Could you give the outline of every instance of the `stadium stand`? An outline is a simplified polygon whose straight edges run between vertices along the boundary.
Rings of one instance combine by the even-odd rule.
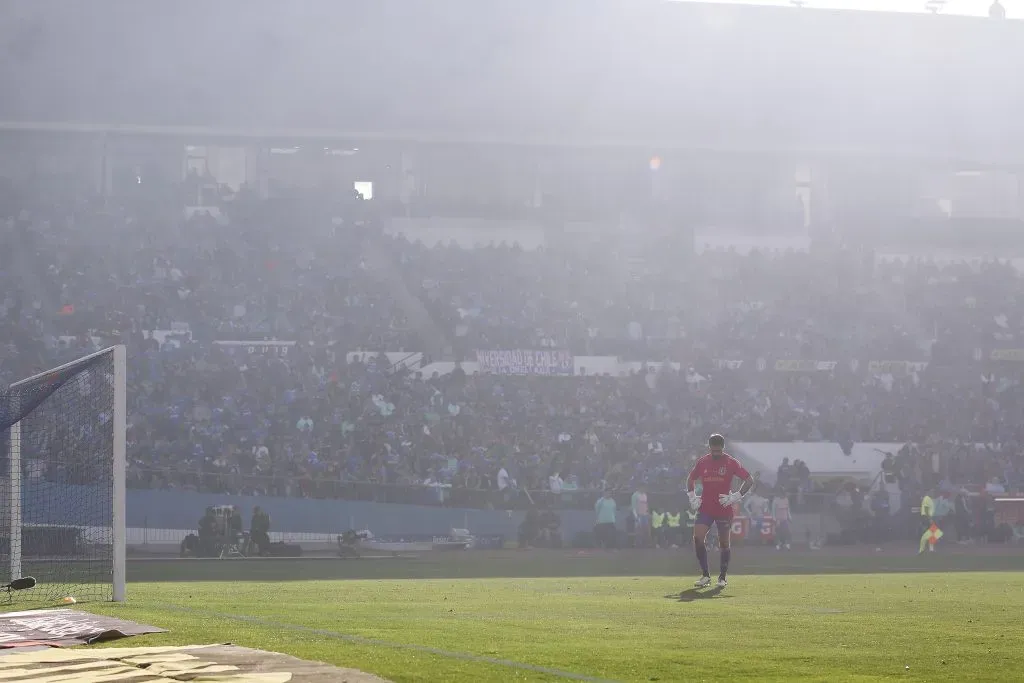
[[[450,1],[442,13],[434,2],[402,2],[397,26],[394,3],[328,3],[316,28],[292,36],[298,10],[279,2],[182,9],[172,21],[119,4],[72,8],[50,2],[11,2],[12,59],[0,61],[0,108],[0,385],[116,342],[129,349],[129,483],[131,487],[474,506],[519,504],[504,489],[528,491],[613,489],[675,492],[709,431],[722,431],[737,443],[828,443],[829,465],[808,459],[806,476],[778,477],[801,493],[840,492],[834,461],[869,443],[895,445],[877,465],[909,501],[929,488],[1018,491],[1024,487],[1024,303],[1018,245],[1024,213],[1019,193],[989,191],[1016,175],[989,170],[1024,153],[1023,94],[1008,58],[1024,45],[1015,22],[932,22],[926,32],[911,17],[662,3],[631,6],[627,16],[612,3],[589,3],[585,21],[571,5],[526,13],[519,3]],[[564,353],[553,377],[485,372],[489,353],[525,349]],[[508,64],[488,56],[495,45],[530,46],[525,58]],[[322,84],[293,77],[311,63],[323,64]],[[365,65],[366,45],[402,46]],[[251,44],[227,43],[243,16]],[[227,150],[246,145],[246,157],[229,169]],[[364,171],[382,192],[357,191]],[[984,190],[963,185],[983,175],[992,183]],[[979,161],[953,172],[951,158]],[[121,65],[118,79],[103,77],[109,64]],[[328,126],[373,134],[342,136]]]
[[[110,207],[43,214],[20,208],[6,211],[4,242],[17,245],[3,268],[4,379],[10,381],[117,340],[129,343],[131,486],[339,497],[363,483],[409,486],[431,482],[467,489],[495,488],[498,469],[506,467],[521,488],[543,490],[551,473],[582,489],[677,486],[706,432],[717,427],[743,441],[914,442],[942,465],[913,473],[915,484],[983,485],[995,476],[1012,490],[1021,484],[1019,403],[1021,390],[1014,364],[1022,317],[1016,296],[1021,277],[1010,263],[864,262],[855,254],[704,252],[686,261],[685,274],[651,254],[636,277],[628,276],[616,254],[546,248],[433,246],[387,235],[373,225],[310,221],[301,238],[264,228],[259,200],[241,198],[214,232],[203,217],[143,216]],[[621,359],[610,374],[575,366],[566,378],[480,375],[474,354],[461,363],[425,360],[400,308],[366,275],[361,241],[392,251],[447,335],[469,349],[568,348],[579,365],[613,355]],[[49,287],[35,285],[38,273],[48,273]],[[686,359],[681,365],[642,360]]]

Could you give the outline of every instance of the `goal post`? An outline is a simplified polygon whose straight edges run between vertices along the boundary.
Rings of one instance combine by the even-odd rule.
[[[8,476],[9,480],[8,500],[5,506],[9,519],[8,530],[9,580],[13,580],[22,576],[21,549],[22,543],[21,524],[21,505],[13,503],[22,499],[21,435],[21,425],[20,420],[10,427],[9,444]],[[12,414],[19,411],[17,394],[11,394],[10,398]]]
[[[112,417],[113,421],[112,450],[113,466],[112,497],[112,589],[111,600],[122,603],[126,597],[126,465],[127,393],[126,388],[127,380],[126,347],[122,345],[113,347],[113,396]]]
[[[17,382],[0,394],[0,431],[6,444],[2,452],[7,461],[0,473],[7,480],[0,490],[0,576],[7,574],[6,583],[30,574],[38,581],[35,588],[13,593],[13,600],[52,603],[69,596],[81,600],[124,600],[126,579],[126,459],[127,385],[125,346],[115,346]]]

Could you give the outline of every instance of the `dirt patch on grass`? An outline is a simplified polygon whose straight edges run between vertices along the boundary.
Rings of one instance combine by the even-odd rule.
[[[223,683],[387,683],[385,679],[363,672],[300,659],[277,653],[228,645],[177,646],[95,649],[50,649],[16,653],[0,659],[0,678],[7,671],[18,670],[28,680],[45,680],[73,669],[76,673],[76,681],[113,683],[135,681],[140,675],[157,677],[165,681],[192,681],[214,676]]]

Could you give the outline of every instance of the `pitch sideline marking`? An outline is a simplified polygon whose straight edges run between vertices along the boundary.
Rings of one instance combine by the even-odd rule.
[[[553,668],[510,660],[447,650],[421,645],[376,639],[284,622],[279,622],[246,615],[233,615],[174,605],[164,604],[160,608],[169,610],[203,615],[227,620],[258,624],[284,630],[318,635],[359,645],[381,647],[398,650],[407,650],[429,654],[445,658],[461,660],[535,672],[590,683],[616,683],[609,680]]]

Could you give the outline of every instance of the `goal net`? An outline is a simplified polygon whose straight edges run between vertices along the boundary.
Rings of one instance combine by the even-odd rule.
[[[0,430],[4,459],[0,468],[0,576],[4,585],[18,578],[35,577],[35,588],[8,591],[9,585],[0,590],[0,610],[5,602],[54,604],[69,596],[79,601],[123,600],[125,592],[125,349],[119,345],[16,383],[0,394]]]

